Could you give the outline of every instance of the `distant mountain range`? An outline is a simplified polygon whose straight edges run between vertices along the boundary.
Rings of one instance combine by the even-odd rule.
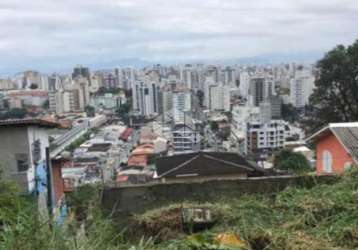
[[[157,64],[167,65],[180,64],[192,64],[196,63],[213,64],[229,65],[240,64],[255,64],[259,65],[268,64],[274,64],[295,62],[300,63],[314,63],[325,55],[323,52],[319,52],[315,51],[317,52],[313,52],[282,54],[269,54],[252,57],[239,58],[225,59],[201,59],[177,60],[173,60],[153,61],[134,58],[115,60],[105,62],[101,62],[90,64],[85,64],[89,67],[94,70],[108,69],[116,67],[132,67],[141,68]]]
[[[152,65],[157,64],[169,65],[174,64],[186,64],[184,63],[192,64],[196,63],[228,65],[239,64],[249,65],[255,64],[259,65],[270,64],[274,64],[294,62],[301,63],[314,63],[318,60],[323,57],[324,53],[316,51],[311,52],[276,54],[268,54],[252,57],[225,59],[207,59],[185,60],[175,60],[155,61],[145,60],[138,58],[129,58],[114,60],[98,60],[98,62],[92,63],[80,62],[84,65],[90,67],[91,71],[100,70],[111,69],[115,67],[130,67],[141,68]],[[30,69],[39,71],[45,73],[51,73],[55,72],[60,73],[70,73],[72,69],[77,63],[74,63],[70,66],[68,61],[59,60],[61,62],[54,62],[44,63],[44,61],[40,62],[34,62],[31,64],[27,65],[23,62],[18,65],[1,65],[0,70],[0,77],[11,76],[17,73]]]

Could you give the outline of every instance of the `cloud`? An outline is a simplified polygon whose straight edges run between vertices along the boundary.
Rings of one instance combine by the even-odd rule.
[[[2,72],[11,69],[21,70],[24,68],[57,66],[69,67],[77,63],[86,63],[115,61],[125,58],[135,58],[149,60],[163,61],[193,59],[222,59],[259,56],[265,54],[307,53],[309,51],[325,51],[338,44],[349,44],[358,37],[356,26],[358,22],[358,2],[354,0],[314,0],[272,0],[268,1],[250,0],[171,0],[60,0],[34,0],[30,1],[16,0],[2,0],[0,4],[0,54],[2,58],[0,66]]]

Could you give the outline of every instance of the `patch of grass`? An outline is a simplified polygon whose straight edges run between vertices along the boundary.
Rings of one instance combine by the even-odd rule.
[[[261,195],[250,195],[244,196],[239,199],[219,200],[204,204],[187,203],[186,206],[195,206],[199,205],[211,208],[218,219],[214,227],[208,231],[203,232],[203,237],[198,238],[205,239],[218,233],[227,232],[234,232],[247,242],[248,249],[260,250],[265,249],[311,249],[315,250],[332,249],[358,249],[358,169],[354,168],[333,184],[319,184],[305,188],[303,184],[301,187],[289,187],[272,197]],[[181,247],[185,246],[189,249],[211,249],[206,245],[192,247],[183,233],[177,228],[171,231],[172,226],[166,227],[166,225],[171,225],[174,221],[168,214],[179,209],[182,204],[178,204],[153,210],[133,217],[138,223],[133,226],[140,230],[144,226],[147,237],[154,237],[162,229],[166,228],[168,232],[167,236],[168,241],[163,242],[155,246],[159,249],[167,244],[174,244]],[[160,229],[153,230],[154,234],[150,235],[151,229]]]
[[[358,249],[358,170],[355,168],[334,183],[311,185],[307,187],[303,184],[297,187],[289,187],[273,196],[263,195],[248,195],[237,198],[217,200],[206,203],[188,202],[166,206],[133,216],[128,224],[117,224],[110,218],[105,217],[98,206],[99,202],[89,202],[88,200],[99,200],[95,192],[88,190],[80,195],[74,194],[70,197],[69,203],[78,214],[87,211],[83,217],[85,224],[85,231],[78,225],[67,225],[67,229],[55,227],[51,232],[46,224],[38,220],[34,208],[30,204],[15,196],[12,186],[4,182],[0,182],[3,190],[0,194],[0,249],[69,249],[110,250],[119,249],[146,250],[213,249],[234,249],[217,243],[218,235],[227,235],[227,240],[231,239],[234,234],[243,243],[240,249],[264,250],[262,249],[295,250]],[[215,224],[210,230],[206,230],[196,234],[187,235],[182,231],[180,211],[182,207],[203,207],[211,209]]]

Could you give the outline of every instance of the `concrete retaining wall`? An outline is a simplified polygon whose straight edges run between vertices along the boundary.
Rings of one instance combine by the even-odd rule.
[[[129,187],[113,188],[107,188],[103,190],[102,205],[105,210],[110,213],[116,215],[128,215],[132,213],[141,213],[149,209],[157,208],[163,206],[173,203],[178,203],[186,201],[205,202],[210,202],[220,199],[238,198],[245,194],[263,193],[264,194],[272,194],[284,189],[288,186],[302,186],[310,188],[318,183],[331,183],[335,181],[336,177],[325,176],[317,177],[310,176],[302,177],[277,176],[275,177],[267,177],[233,180],[225,180],[209,181],[198,183],[174,183],[146,185]]]

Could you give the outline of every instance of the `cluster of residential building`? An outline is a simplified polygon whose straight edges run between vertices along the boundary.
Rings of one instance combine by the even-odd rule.
[[[92,72],[86,67],[79,66],[74,68],[72,74],[66,75],[55,74],[47,76],[34,71],[27,71],[12,78],[0,80],[0,112],[17,108],[37,107],[42,110],[41,117],[14,119],[0,121],[0,158],[4,176],[16,181],[24,192],[33,192],[38,189],[39,202],[50,199],[54,210],[62,206],[64,194],[81,185],[92,183],[121,186],[163,182],[181,182],[217,179],[238,179],[278,174],[260,162],[269,162],[271,155],[285,147],[303,153],[312,163],[316,162],[317,173],[340,173],[356,162],[358,139],[357,124],[331,124],[307,140],[317,142],[316,156],[307,146],[305,131],[299,124],[285,120],[282,113],[282,106],[290,104],[304,115],[304,109],[314,88],[314,68],[309,65],[286,64],[269,66],[219,66],[196,64],[170,66],[155,65],[144,69],[126,68]],[[130,105],[130,110],[124,114],[116,112],[125,105]],[[51,197],[45,190],[51,184]],[[130,117],[128,122],[124,116]]]
[[[298,124],[292,124],[282,119],[282,104],[291,104],[298,109],[303,109],[309,102],[309,97],[314,88],[314,68],[310,65],[285,64],[260,66],[248,66],[234,65],[230,66],[195,64],[166,66],[155,65],[141,69],[129,68],[116,68],[112,70],[91,72],[88,67],[76,66],[70,74],[57,74],[47,75],[34,71],[27,71],[0,81],[0,108],[6,109],[29,107],[43,108],[45,114],[55,117],[62,124],[67,123],[67,126],[77,125],[66,118],[83,113],[88,107],[92,107],[94,117],[82,118],[83,123],[101,123],[105,120],[112,119],[118,109],[129,101],[130,109],[130,126],[141,126],[150,120],[153,132],[168,142],[167,152],[172,155],[203,150],[233,152],[256,158],[266,158],[270,154],[285,147],[286,144],[293,140],[301,141],[305,136],[304,131]],[[214,131],[211,124],[215,123],[218,129]]]
[[[85,111],[86,107],[91,106],[98,110],[116,110],[122,105],[126,103],[126,97],[123,90],[113,94],[105,91],[112,88],[117,88],[119,84],[112,84],[108,83],[107,73],[91,73],[87,67],[77,66],[73,69],[73,74],[63,75],[56,74],[50,75],[45,75],[35,71],[28,71],[17,75],[12,78],[0,80],[0,90],[1,94],[0,103],[4,110],[5,105],[9,109],[15,108],[42,107],[48,112],[55,114],[60,114],[77,112],[81,112]],[[98,92],[102,88],[104,92]]]
[[[29,118],[5,120],[0,121],[0,153],[2,177],[16,182],[22,193],[34,195],[40,211],[44,213],[49,209],[59,224],[67,215],[67,210],[65,197],[68,192],[73,192],[76,187],[86,184],[90,184],[120,187],[136,185],[179,182],[183,183],[214,180],[236,180],[277,175],[282,174],[273,168],[268,169],[251,161],[244,155],[237,152],[217,151],[203,149],[178,152],[171,141],[166,139],[172,137],[164,129],[161,133],[156,122],[150,123],[138,130],[127,127],[121,123],[107,124],[98,124],[97,132],[85,125],[73,125],[73,129],[62,131],[61,124],[50,120]],[[357,164],[358,123],[339,123],[329,125],[308,138],[305,143],[313,141],[316,145],[315,154],[305,146],[291,148],[295,152],[299,152],[310,159],[315,159],[316,174],[340,174]],[[85,135],[85,140],[71,149],[61,146],[75,143]],[[220,119],[221,123],[226,119]]]

